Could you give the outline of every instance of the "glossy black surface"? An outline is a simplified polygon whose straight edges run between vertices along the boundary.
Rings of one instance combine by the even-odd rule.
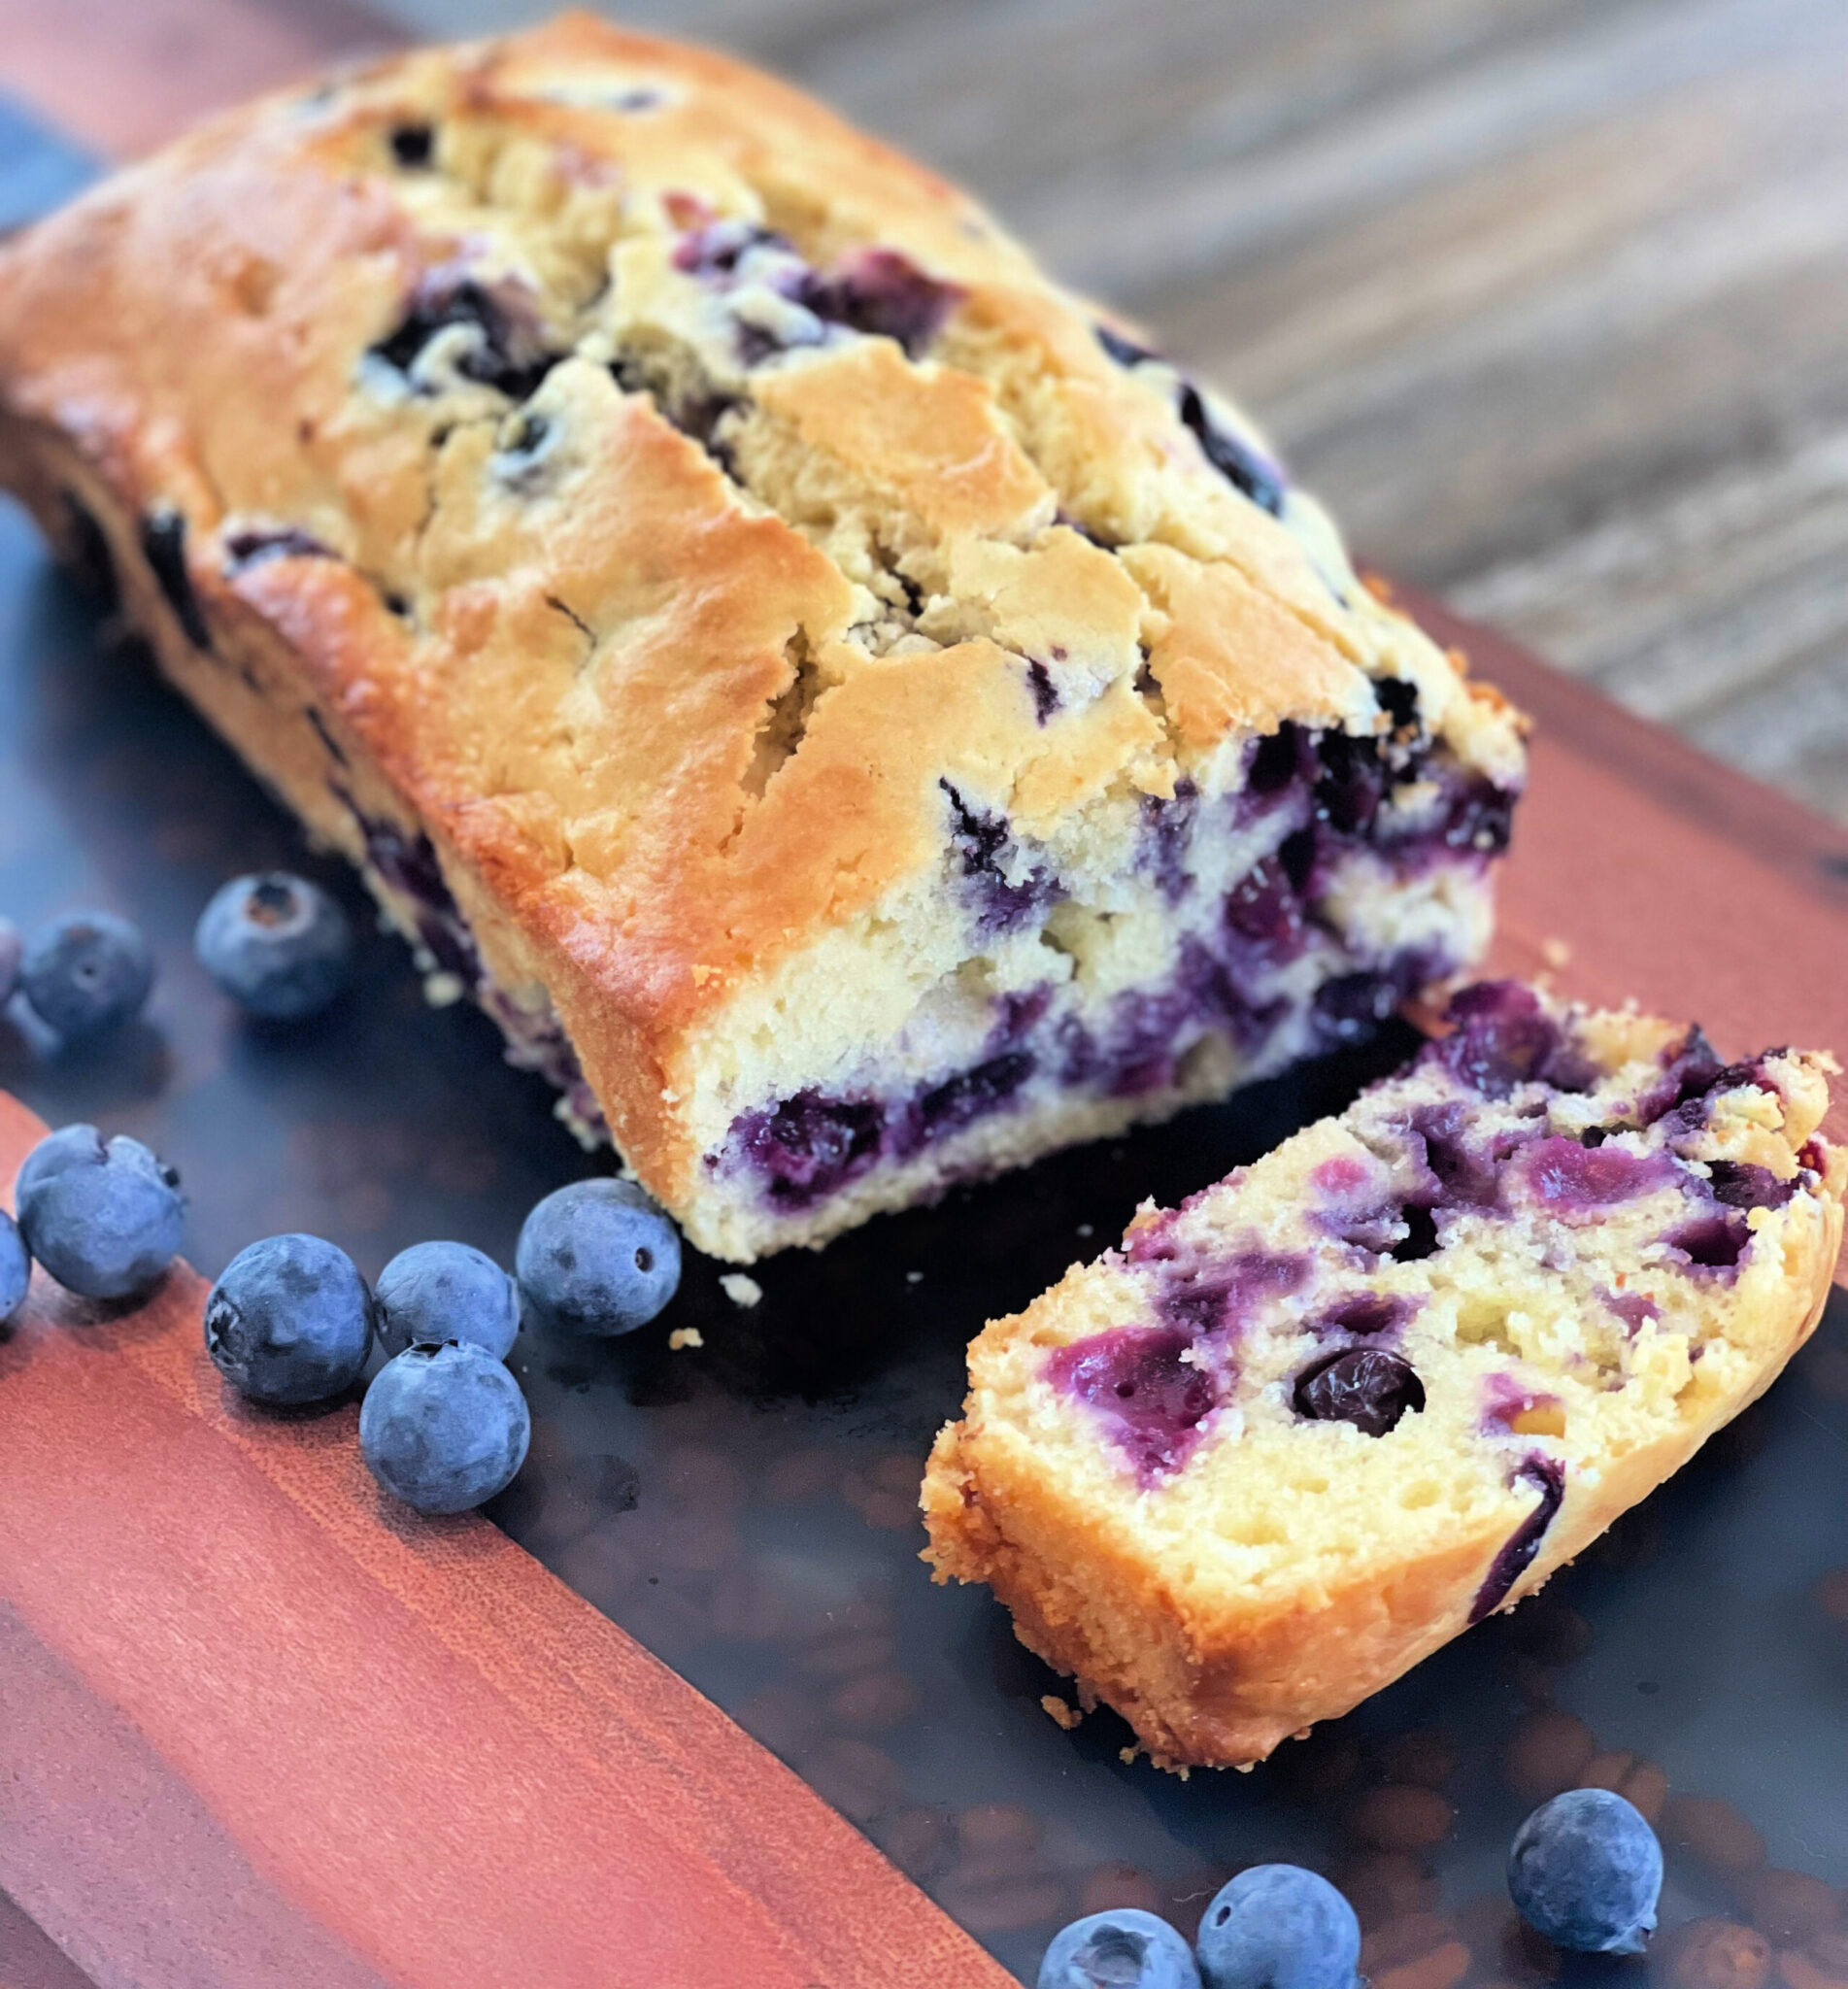
[[[991,1186],[756,1271],[763,1298],[743,1310],[720,1289],[720,1267],[693,1257],[678,1300],[632,1341],[598,1350],[552,1343],[528,1331],[511,1357],[535,1415],[532,1457],[495,1517],[577,1590],[649,1644],[805,1774],[1028,1980],[1051,1929],[1082,1908],[1139,1903],[1172,1913],[1191,1929],[1212,1889],[1238,1865],[1290,1857],[1335,1875],[1373,1931],[1367,1966],[1399,1989],[1546,1980],[1555,1957],[1507,1943],[1500,1870],[1515,1822],[1537,1797],[1580,1772],[1594,1747],[1645,1758],[1627,1785],[1647,1802],[1666,1770],[1664,1927],[1699,1911],[1756,1916],[1789,1951],[1821,1940],[1823,1976],[1848,1982],[1848,1962],[1793,1918],[1791,1883],[1760,1873],[1764,1862],[1839,1886],[1848,1880],[1848,1325],[1838,1298],[1817,1341],[1772,1395],[1535,1603],[1485,1625],[1358,1712],[1250,1775],[1200,1774],[1186,1782],[1121,1761],[1127,1730],[1099,1714],[1067,1734],[1041,1698],[1066,1688],[1013,1641],[1005,1615],[981,1593],[931,1586],[917,1555],[916,1483],[933,1431],[958,1405],[967,1335],[1115,1235],[1138,1199],[1178,1197],[1339,1103],[1369,1070],[1361,1058]],[[373,1274],[395,1250],[436,1235],[471,1240],[508,1263],[520,1221],[537,1196],[591,1166],[551,1116],[551,1093],[504,1065],[495,1030],[468,1008],[425,1006],[403,947],[374,930],[346,870],[304,855],[296,828],[46,561],[29,526],[0,512],[0,911],[19,922],[100,903],[140,921],[159,960],[147,1019],[108,1044],[60,1055],[17,1004],[0,1020],[0,1081],[54,1123],[88,1118],[145,1138],[181,1169],[192,1200],[189,1254],[210,1274],[252,1238],[281,1228],[333,1236]],[[313,1025],[282,1031],[243,1024],[190,956],[190,927],[211,892],[234,872],[296,867],[327,883],[364,933],[354,992]],[[704,1346],[670,1350],[668,1334],[694,1328]]]

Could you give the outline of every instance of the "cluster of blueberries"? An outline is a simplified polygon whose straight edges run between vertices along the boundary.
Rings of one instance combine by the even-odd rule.
[[[344,990],[353,972],[353,935],[346,913],[329,894],[305,879],[282,871],[234,877],[214,894],[197,923],[194,941],[197,958],[215,982],[247,1012],[265,1021],[299,1021],[321,1010]],[[153,960],[142,932],[130,922],[108,911],[83,910],[51,918],[23,937],[10,921],[0,918],[0,1008],[17,992],[37,1018],[67,1043],[98,1036],[134,1018],[146,1003],[153,982]]]
[[[205,1344],[218,1370],[250,1400],[277,1408],[332,1401],[359,1382],[376,1339],[389,1358],[368,1386],[360,1413],[360,1448],[380,1484],[420,1513],[465,1511],[505,1489],[525,1459],[531,1418],[519,1386],[504,1365],[524,1312],[553,1332],[613,1338],[653,1320],[675,1294],[681,1274],[680,1237],[669,1220],[637,1186],[608,1177],[574,1182],[540,1200],[521,1227],[512,1278],[480,1250],[456,1241],[422,1242],[397,1255],[371,1289],[349,1256],[328,1240],[297,1232],[261,1239],[237,1254],[211,1292],[204,1314]],[[25,1160],[16,1183],[17,1221],[0,1212],[0,1325],[22,1307],[34,1259],[64,1288],[94,1301],[127,1301],[145,1295],[161,1279],[182,1244],[185,1207],[177,1173],[138,1140],[75,1124],[46,1137]]]
[[[1193,1946],[1164,1919],[1133,1907],[1090,1915],[1064,1928],[1048,1947],[1037,1977],[1038,1989],[1358,1989],[1361,1932],[1350,1904],[1327,1879],[1301,1867],[1276,1864],[1253,1867],[1231,1879],[1209,1904]],[[1655,1925],[1664,1868],[1660,1844],[1648,1822],[1624,1797],[1602,1789],[1575,1789],[1535,1808],[1516,1834],[1508,1862],[1508,1889],[1518,1910],[1537,1932],[1562,1949],[1587,1953],[1638,1954]]]
[[[360,1446],[375,1476],[393,1495],[425,1514],[468,1510],[504,1489],[525,1459],[531,1421],[521,1391],[504,1364],[525,1313],[552,1332],[607,1338],[630,1332],[656,1316],[674,1295],[681,1275],[681,1239],[666,1215],[635,1185],[601,1177],[571,1184],[541,1200],[523,1223],[511,1277],[481,1251],[460,1242],[422,1242],[394,1257],[372,1289],[338,1246],[306,1233],[266,1237],[237,1254],[212,1291],[204,1313],[207,1350],[221,1372],[248,1399],[277,1408],[332,1401],[359,1382],[376,1339],[388,1358],[368,1387],[360,1413]],[[121,1303],[151,1292],[181,1249],[186,1206],[177,1173],[138,1140],[75,1124],[50,1135],[27,1157],[15,1185],[17,1219],[0,1212],[0,1327],[23,1306],[34,1260],[65,1289],[91,1300]],[[198,958],[218,984],[253,1016],[298,1021],[325,1006],[348,983],[353,948],[349,920],[328,895],[299,877],[276,873],[233,879],[208,904],[194,935]],[[18,990],[41,1020],[68,1041],[96,1035],[138,1013],[152,982],[151,957],[137,928],[109,913],[73,913],[48,923],[24,940],[0,920],[0,1005]]]
[[[677,1290],[681,1272],[680,1239],[671,1223],[642,1190],[622,1180],[596,1178],[568,1185],[540,1200],[521,1227],[512,1278],[481,1251],[460,1242],[433,1241],[413,1246],[389,1261],[371,1290],[347,1254],[325,1239],[299,1233],[262,1238],[236,1255],[210,1293],[204,1316],[205,1345],[221,1373],[249,1399],[278,1408],[310,1405],[340,1397],[359,1380],[375,1338],[389,1357],[367,1388],[358,1421],[361,1450],[374,1475],[388,1492],[421,1513],[452,1513],[475,1507],[509,1485],[526,1457],[531,1422],[523,1395],[504,1365],[525,1311],[552,1332],[604,1338],[628,1333],[656,1316]]]

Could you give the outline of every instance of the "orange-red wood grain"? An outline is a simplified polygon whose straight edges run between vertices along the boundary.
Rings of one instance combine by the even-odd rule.
[[[61,128],[112,159],[143,154],[203,116],[340,62],[381,51],[402,40],[401,32],[369,12],[360,0],[304,0],[304,4],[269,4],[269,0],[0,0],[0,79]]]
[[[171,1989],[371,1989],[385,1983],[442,1989],[889,1989],[900,1982],[1003,1985],[1009,1978],[850,1827],[720,1712],[482,1519],[422,1522],[387,1508],[359,1461],[352,1406],[298,1421],[254,1412],[223,1390],[200,1344],[201,1281],[182,1267],[143,1311],[98,1321],[39,1279],[22,1322],[0,1347],[0,1885],[97,1981]],[[0,1183],[42,1130],[17,1102],[0,1097]]]
[[[1630,999],[1663,1014],[1698,1020],[1728,1058],[1787,1044],[1829,1049],[1848,1060],[1848,832],[1730,770],[1529,657],[1504,638],[1458,620],[1428,599],[1408,601],[1434,634],[1466,650],[1476,674],[1500,686],[1535,717],[1530,783],[1500,889],[1499,927],[1491,967],[1527,975],[1546,972],[1562,993],[1606,1005]],[[1848,1139],[1848,1085],[1839,1083],[1826,1129],[1837,1140]]]

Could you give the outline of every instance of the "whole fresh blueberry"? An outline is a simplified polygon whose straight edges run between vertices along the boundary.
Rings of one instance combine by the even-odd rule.
[[[12,1217],[0,1210],[0,1326],[7,1324],[22,1307],[30,1282],[31,1257]]]
[[[454,1513],[477,1506],[509,1485],[525,1459],[530,1437],[530,1415],[517,1381],[496,1357],[474,1343],[416,1344],[387,1363],[372,1380],[361,1408],[359,1432],[362,1454],[375,1478],[386,1491],[423,1514]]]
[[[543,1322],[560,1332],[613,1337],[632,1332],[656,1316],[674,1295],[681,1275],[681,1238],[665,1215],[638,1186],[606,1176],[578,1182],[550,1194],[533,1208],[522,1227],[516,1250],[516,1275],[521,1291]]]
[[[417,1244],[398,1254],[385,1267],[375,1285],[378,1340],[388,1355],[398,1355],[417,1342],[465,1341],[482,1347],[498,1361],[506,1359],[519,1331],[519,1293],[513,1279],[483,1252],[462,1242],[433,1241]]]
[[[148,1290],[161,1277],[182,1245],[185,1207],[177,1173],[140,1142],[121,1134],[105,1141],[95,1127],[82,1123],[59,1129],[32,1149],[15,1184],[18,1230],[27,1249],[56,1282],[83,1297],[97,1299],[124,1299]]]
[[[1357,1975],[1361,1935],[1356,1913],[1342,1894],[1320,1874],[1289,1864],[1267,1864],[1247,1869],[1223,1887],[1206,1908],[1197,1936],[1197,1951],[1204,1989],[1353,1989]]]
[[[1187,1941],[1165,1921],[1140,1908],[1120,1908],[1089,1915],[1067,1925],[1055,1938],[1042,1958],[1036,1989],[1199,1989],[1201,1978]]]
[[[17,985],[19,968],[22,953],[22,940],[17,927],[9,920],[0,917],[0,1008],[10,999]]]
[[[65,914],[35,929],[24,944],[18,978],[28,1002],[41,1019],[60,1034],[71,1040],[93,1035],[121,1024],[140,1011],[152,985],[152,958],[137,927],[107,911]]]
[[[271,1405],[298,1405],[327,1400],[357,1381],[368,1357],[374,1323],[373,1298],[353,1261],[331,1241],[291,1232],[259,1240],[234,1256],[209,1296],[204,1320],[206,1346],[217,1367],[246,1398]]]
[[[194,947],[200,962],[223,992],[255,1016],[271,1020],[298,1020],[322,1010],[347,986],[353,963],[353,931],[343,909],[324,891],[303,878],[277,871],[237,877],[218,889],[207,905],[195,928]]]
[[[1568,1791],[1536,1807],[1517,1832],[1509,1856],[1508,1890],[1523,1918],[1558,1946],[1576,1952],[1640,1953],[1657,1922],[1657,1907],[1663,1875],[1663,1850],[1650,1825],[1632,1804],[1610,1790],[1587,1788]]]
[[[1423,1410],[1427,1399],[1424,1387],[1412,1366],[1400,1356],[1379,1348],[1354,1348],[1324,1357],[1299,1375],[1292,1396],[1297,1413],[1309,1419],[1345,1421],[1373,1438],[1392,1433],[1406,1412]]]

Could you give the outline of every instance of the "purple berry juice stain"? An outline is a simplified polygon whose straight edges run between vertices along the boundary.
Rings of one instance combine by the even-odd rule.
[[[1198,1441],[1200,1425],[1217,1403],[1213,1378],[1186,1357],[1193,1347],[1191,1334],[1172,1327],[1114,1329],[1054,1351],[1046,1365],[1047,1379],[1094,1410],[1111,1437],[1129,1459],[1145,1486],[1183,1465]]]
[[[1526,1459],[1516,1469],[1514,1483],[1527,1482],[1539,1490],[1539,1500],[1496,1555],[1472,1603],[1467,1621],[1473,1625],[1497,1608],[1537,1555],[1539,1547],[1563,1499],[1565,1468],[1559,1461],[1535,1454]]]
[[[1640,1154],[1610,1144],[1588,1148],[1575,1139],[1555,1136],[1543,1138],[1527,1147],[1515,1163],[1516,1178],[1530,1200],[1549,1214],[1567,1221],[1591,1217],[1610,1206],[1653,1192],[1677,1180],[1680,1174],[1671,1157],[1663,1153]]]

